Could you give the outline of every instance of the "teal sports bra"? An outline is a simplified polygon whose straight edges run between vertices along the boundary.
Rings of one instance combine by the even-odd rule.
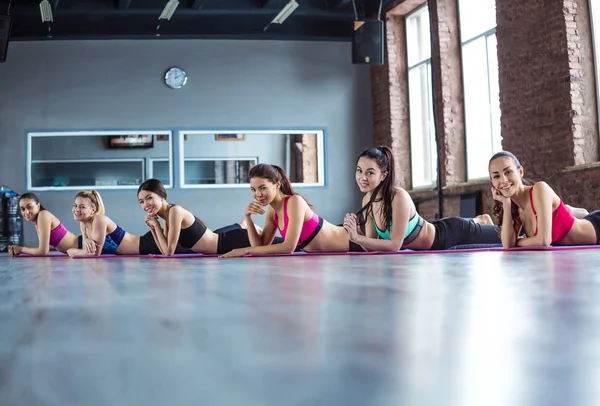
[[[404,238],[403,246],[410,244],[418,235],[423,225],[423,220],[421,216],[416,212],[410,220],[409,220],[406,232]],[[381,231],[378,227],[373,215],[373,222],[375,226],[376,231],[380,238],[385,239],[390,239],[391,228],[392,226],[391,221],[388,228],[386,231]]]

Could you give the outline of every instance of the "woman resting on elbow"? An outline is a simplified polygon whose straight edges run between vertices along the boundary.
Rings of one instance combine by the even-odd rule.
[[[32,193],[24,193],[19,200],[19,207],[22,215],[25,220],[31,222],[35,225],[39,241],[38,247],[24,247],[16,245],[9,246],[9,252],[11,256],[16,256],[20,254],[37,255],[47,255],[51,246],[62,253],[66,253],[68,249],[77,247],[77,236],[68,231],[58,218],[41,205],[37,196]]]
[[[503,248],[511,248],[517,246],[584,245],[592,245],[599,244],[600,232],[600,211],[595,211],[581,218],[574,217],[574,210],[581,210],[575,208],[567,207],[549,185],[544,182],[538,182],[532,185],[525,185],[523,181],[524,170],[518,160],[511,152],[501,151],[491,158],[489,164],[489,172],[492,183],[492,193],[496,201],[494,207],[494,214],[502,228],[501,236]],[[520,237],[522,229],[527,237]]]
[[[446,218],[429,222],[425,220],[419,215],[409,194],[403,188],[395,187],[394,160],[391,149],[385,146],[365,149],[358,157],[356,171],[356,181],[360,189],[365,195],[362,202],[363,208],[356,214],[352,213],[345,216],[344,225],[351,240],[368,251],[397,251],[401,249],[422,250],[443,250],[458,245],[481,244],[500,244],[500,239],[497,227],[488,223],[485,216],[471,220],[458,217]],[[359,224],[365,224],[365,236],[360,233]]]
[[[82,257],[87,256],[98,256],[102,254],[134,255],[140,253],[140,237],[132,235],[128,233],[105,214],[105,209],[100,195],[96,190],[90,191],[81,191],[77,193],[72,211],[75,220],[79,221],[82,235],[79,237],[77,247],[69,249],[66,253],[71,257],[78,256]]]
[[[243,228],[242,224],[237,223],[212,231],[198,218],[188,210],[179,205],[171,204],[167,201],[167,194],[163,184],[158,179],[148,179],[138,188],[138,200],[141,207],[146,213],[146,222],[162,255],[169,256],[178,253],[177,247],[184,247],[196,253],[209,254],[222,254],[237,248],[250,246],[247,230]],[[164,221],[164,229],[157,219],[161,217]],[[260,229],[252,228],[255,233],[259,233]]]
[[[246,208],[245,215],[251,247],[236,249],[222,256],[222,258],[240,257],[249,254],[290,254],[298,249],[308,252],[335,252],[362,251],[360,247],[352,246],[348,238],[348,234],[343,227],[334,225],[325,220],[313,211],[311,205],[301,196],[296,193],[283,169],[275,165],[263,164],[257,164],[249,172],[251,192],[256,201],[251,202]],[[265,214],[264,206],[269,206],[266,212],[265,226],[261,236],[255,232],[251,216],[255,214]],[[273,245],[273,240],[278,229],[284,241]]]

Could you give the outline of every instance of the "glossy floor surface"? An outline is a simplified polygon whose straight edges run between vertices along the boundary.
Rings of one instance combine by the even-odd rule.
[[[509,406],[598,405],[600,394],[600,250],[554,252],[489,252],[413,255],[288,257],[231,259],[100,259],[0,258],[0,405],[99,405],[391,405],[505,405]]]

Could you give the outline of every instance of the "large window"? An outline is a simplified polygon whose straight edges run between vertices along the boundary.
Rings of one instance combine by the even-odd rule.
[[[409,85],[409,103],[412,187],[418,187],[429,186],[435,183],[437,179],[437,155],[433,117],[431,66],[431,50],[429,18],[428,7],[422,7],[406,17],[408,73]]]
[[[495,33],[496,21],[495,0],[459,0],[459,5],[463,62],[463,70],[467,159],[467,175],[469,180],[488,177],[487,165],[490,157],[496,152],[502,149],[500,127],[499,85],[496,35]]]
[[[590,8],[592,24],[592,32],[594,48],[594,55],[596,75],[596,81],[597,103],[600,119],[600,5],[597,0],[590,0]]]

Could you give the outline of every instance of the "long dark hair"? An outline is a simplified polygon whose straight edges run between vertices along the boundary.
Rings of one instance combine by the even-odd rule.
[[[151,192],[156,194],[160,197],[166,200],[167,198],[167,193],[165,188],[161,181],[157,179],[151,178],[153,179],[148,179],[141,184],[138,189],[137,194],[139,195],[140,191],[146,191]]]
[[[22,199],[30,199],[35,201],[35,203],[39,205],[40,209],[40,211],[46,210],[44,206],[40,203],[39,199],[36,194],[28,192],[29,193],[25,193],[19,197],[19,203],[20,203]]]
[[[283,169],[276,165],[266,164],[262,163],[254,166],[250,169],[248,176],[249,179],[254,178],[263,178],[268,180],[274,184],[280,181],[280,189],[283,194],[288,195],[299,195],[293,188],[287,175]],[[300,195],[307,203],[311,209],[313,208],[312,204],[307,199]]]
[[[381,183],[375,189],[372,194],[368,203],[358,211],[357,215],[361,223],[365,224],[368,216],[373,216],[373,203],[383,201],[382,212],[384,219],[384,229],[388,229],[392,219],[392,202],[394,194],[395,178],[394,169],[395,165],[393,155],[391,149],[386,146],[380,146],[376,148],[373,147],[365,149],[358,157],[356,163],[362,157],[367,157],[374,160],[382,172],[387,174]],[[381,197],[377,197],[381,194]]]
[[[521,164],[515,155],[508,151],[500,151],[492,156],[489,161],[488,168],[495,159],[502,157],[508,157],[513,160],[518,170],[523,166]],[[502,203],[494,199],[494,203],[492,211],[493,215],[496,220],[498,225],[501,226],[504,212],[503,205]],[[513,227],[516,229],[516,220],[519,215],[518,211],[518,207],[515,203],[511,201],[511,215]],[[522,177],[522,183],[527,186],[532,186],[536,183],[534,181],[528,178]]]
[[[146,191],[151,192],[156,194],[160,197],[166,200],[167,198],[167,193],[165,188],[162,182],[157,179],[151,178],[143,182],[138,188],[137,195],[142,191]],[[202,220],[192,213],[197,221],[205,227],[207,226]]]

